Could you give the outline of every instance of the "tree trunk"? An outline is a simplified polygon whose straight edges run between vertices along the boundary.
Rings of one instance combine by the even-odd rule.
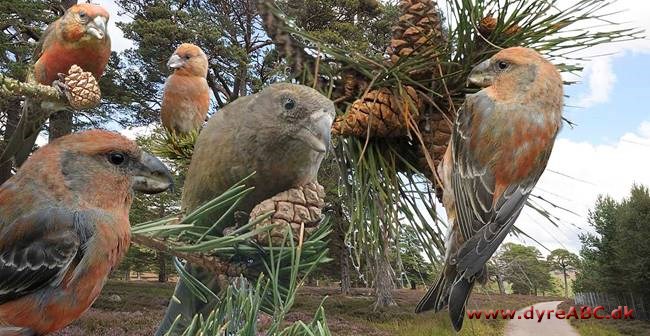
[[[376,254],[375,261],[376,272],[375,279],[375,291],[376,301],[374,305],[374,309],[396,305],[394,300],[392,291],[395,289],[395,285],[393,277],[394,273],[390,263],[387,246],[384,246],[384,250]]]
[[[158,263],[158,282],[164,283],[167,282],[166,261],[166,255],[160,252],[157,252],[156,255]]]
[[[21,108],[20,104],[21,100],[17,98],[13,97],[5,98],[1,104],[7,120],[4,131],[3,138],[5,140],[9,139],[13,134],[18,123],[20,118]],[[11,160],[0,165],[0,184],[4,183],[7,180],[13,175],[13,165]],[[4,148],[0,147],[0,153]]]
[[[125,281],[127,281],[127,282],[131,280],[131,268],[130,266],[126,268],[125,273]]]
[[[564,267],[562,268],[564,280],[564,293],[565,298],[568,298],[568,291],[567,278],[566,267]]]
[[[50,141],[59,137],[72,133],[73,125],[73,115],[71,110],[66,109],[55,113],[50,116],[49,131],[49,139]]]
[[[344,295],[350,295],[351,291],[351,284],[349,264],[349,258],[347,250],[344,246],[341,252],[341,293]]]
[[[56,112],[50,116],[49,131],[49,139],[50,141],[59,137],[72,133],[73,123],[73,115],[71,110],[66,109],[66,110]],[[61,6],[64,11],[77,4],[79,0],[61,0]]]
[[[496,273],[496,278],[500,294],[503,295],[505,294],[505,288],[504,284],[503,277],[500,273]]]

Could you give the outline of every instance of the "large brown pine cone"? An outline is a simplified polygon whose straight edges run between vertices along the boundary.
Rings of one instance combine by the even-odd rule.
[[[254,207],[250,214],[251,222],[260,216],[274,210],[272,215],[257,224],[257,228],[263,227],[271,225],[276,225],[271,231],[261,234],[256,237],[257,242],[263,245],[268,245],[279,246],[284,240],[288,229],[292,230],[295,242],[299,239],[301,226],[304,223],[304,235],[303,239],[306,239],[312,232],[316,230],[322,216],[321,212],[324,205],[324,188],[316,182],[311,182],[305,185],[287,190],[276,195],[271,198],[264,201]]]
[[[430,46],[440,46],[445,44],[445,36],[442,30],[440,13],[436,1],[428,0],[401,0],[400,5],[402,13],[397,23],[393,28],[391,43],[387,50],[388,55],[393,63],[397,63],[400,58],[418,52],[429,49]]]
[[[84,72],[82,68],[76,65],[72,65],[64,79],[64,82],[68,87],[66,94],[68,98],[70,106],[74,109],[79,110],[92,108],[99,105],[101,98],[100,88],[97,81],[91,72]]]
[[[405,96],[397,98],[389,88],[381,88],[370,91],[360,99],[356,100],[345,115],[338,117],[332,128],[333,134],[346,136],[367,137],[369,127],[370,137],[395,137],[404,136],[408,131],[408,126],[406,122],[407,116],[403,113],[409,113],[416,121],[419,115],[419,111],[422,107],[422,99],[418,96],[417,92],[413,87],[405,86]]]

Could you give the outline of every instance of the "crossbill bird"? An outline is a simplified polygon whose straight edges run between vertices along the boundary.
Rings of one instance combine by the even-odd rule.
[[[164,127],[171,133],[186,134],[201,127],[206,118],[209,109],[210,99],[210,90],[206,78],[208,70],[208,60],[205,54],[198,46],[184,42],[176,50],[167,63],[175,71],[166,79],[161,110],[161,120]]]
[[[35,81],[41,84],[48,85],[56,84],[65,90],[58,81],[60,73],[67,73],[70,67],[75,64],[79,66],[85,71],[92,72],[96,79],[100,78],[108,62],[111,51],[111,43],[107,31],[107,25],[109,18],[109,14],[103,7],[92,4],[84,3],[71,6],[63,16],[48,26],[36,47],[33,58],[34,64],[32,76]],[[0,162],[4,162],[14,156],[17,166],[21,166],[31,151],[37,136],[49,113],[43,111],[39,101],[27,97],[24,106],[22,116],[11,143],[7,145],[1,157]],[[58,110],[62,107],[54,108],[49,105],[48,109]]]
[[[257,94],[241,97],[227,105],[209,121],[198,137],[186,179],[182,197],[182,209],[189,212],[224,192],[230,187],[255,171],[255,175],[246,184],[255,188],[238,206],[235,210],[248,213],[260,202],[288,189],[315,181],[320,164],[328,151],[331,125],[335,115],[334,103],[313,89],[305,86],[285,83],[271,85]],[[164,319],[156,335],[165,335],[177,317],[181,316],[174,335],[185,328],[196,314],[203,313],[205,317],[217,305],[214,301],[206,303],[200,301],[181,280],[176,288],[174,295],[180,302],[171,300]],[[218,276],[189,263],[185,269],[215,292],[219,292]],[[213,216],[200,225],[209,225],[218,219]],[[230,218],[232,226],[235,222],[234,218]]]
[[[18,172],[0,187],[0,336],[43,335],[64,328],[87,310],[99,295],[108,275],[127,251],[130,241],[129,213],[133,190],[148,193],[157,193],[166,190],[172,183],[170,172],[158,159],[143,151],[132,141],[114,132],[93,130],[61,137],[38,150],[29,158]]]
[[[515,47],[502,50],[489,59],[481,63],[471,71],[468,81],[482,88],[478,93],[468,95],[456,118],[451,139],[445,155],[438,169],[443,185],[443,203],[447,212],[451,230],[448,237],[444,268],[436,283],[419,303],[415,312],[430,310],[439,311],[448,305],[453,328],[458,331],[462,326],[466,303],[476,280],[483,282],[487,279],[486,263],[510,231],[521,211],[528,196],[546,167],[557,134],[561,126],[563,98],[563,84],[558,70],[533,49]]]

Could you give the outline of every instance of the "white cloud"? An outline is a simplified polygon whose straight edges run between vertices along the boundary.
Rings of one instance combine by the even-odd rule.
[[[550,159],[547,170],[541,178],[534,193],[542,196],[548,200],[576,212],[578,216],[558,209],[554,209],[541,201],[536,202],[545,206],[554,215],[560,218],[560,226],[556,228],[541,216],[530,209],[525,209],[516,225],[550,249],[565,248],[577,252],[580,246],[578,234],[590,231],[587,222],[587,214],[599,194],[607,194],[619,200],[627,196],[633,183],[650,185],[650,174],[647,169],[650,165],[650,122],[643,122],[637,132],[625,134],[613,144],[595,145],[585,142],[576,142],[566,139],[558,139]],[[528,239],[523,239],[525,243],[534,244]],[[509,241],[517,241],[517,239],[510,237]]]
[[[588,78],[588,82],[589,92],[580,96],[578,99],[578,106],[586,108],[601,103],[609,101],[611,91],[612,91],[616,80],[616,76],[612,68],[612,57],[601,57],[593,60],[586,69],[586,78]]]
[[[584,78],[587,92],[577,96],[575,101],[568,104],[584,107],[589,107],[609,101],[611,93],[614,87],[616,78],[615,71],[612,66],[613,59],[629,53],[639,53],[650,54],[650,40],[646,39],[603,44],[580,51],[573,55],[591,59],[581,64],[585,67]],[[626,0],[618,0],[609,5],[607,10],[601,13],[616,13],[606,18],[610,22],[622,23],[622,26],[615,27],[607,25],[600,21],[586,22],[584,27],[596,27],[588,30],[597,31],[626,28],[638,28],[650,33],[650,20],[647,19],[647,15],[650,11],[650,2],[646,1]],[[575,4],[575,0],[560,1],[561,6],[567,8]],[[569,76],[571,80],[577,79]]]

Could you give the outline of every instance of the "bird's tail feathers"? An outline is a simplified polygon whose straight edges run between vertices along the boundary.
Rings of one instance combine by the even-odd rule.
[[[425,295],[420,301],[416,307],[415,312],[418,313],[430,310],[437,312],[444,308],[448,303],[450,287],[454,279],[450,278],[445,267],[441,273],[434,286],[430,288]]]
[[[465,308],[469,297],[477,279],[482,279],[486,272],[485,268],[476,278],[468,279],[456,273],[456,271],[448,266],[443,270],[434,286],[428,290],[428,291],[418,304],[415,311],[417,313],[430,310],[437,312],[448,306],[449,314],[454,329],[458,331],[462,328],[465,312]]]
[[[453,326],[456,331],[461,331],[465,313],[465,308],[471,292],[474,286],[475,281],[461,277],[453,284],[449,293],[449,315]]]

